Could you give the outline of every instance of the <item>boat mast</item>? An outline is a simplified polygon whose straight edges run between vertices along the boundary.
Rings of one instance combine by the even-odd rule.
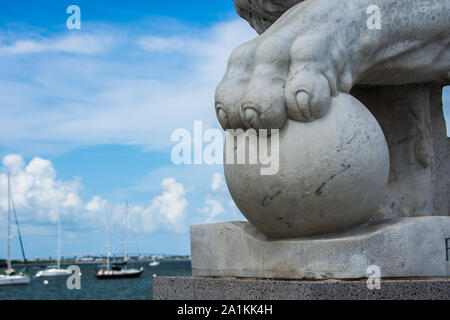
[[[14,214],[14,216],[16,224],[18,236],[22,253],[23,260],[26,265],[27,262],[24,249],[21,233],[18,219],[17,214],[15,207],[14,200],[13,202],[13,198],[11,195],[11,203],[12,211]]]
[[[11,269],[11,237],[12,239],[11,230],[11,199],[10,180],[10,175],[9,173],[7,174],[8,178],[8,232],[7,251],[7,271],[8,273]]]
[[[110,270],[110,254],[111,256],[110,249],[110,225],[108,221],[107,228],[107,270]]]
[[[58,248],[57,265],[57,269],[60,269],[60,262],[61,258],[60,253],[60,239],[61,227],[61,223],[60,216],[58,213]]]
[[[125,213],[124,230],[124,261],[127,261],[127,235],[128,217],[128,203],[126,200],[125,205]]]

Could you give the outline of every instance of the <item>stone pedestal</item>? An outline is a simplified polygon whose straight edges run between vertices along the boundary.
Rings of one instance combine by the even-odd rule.
[[[182,277],[155,277],[153,287],[153,299],[158,300],[343,300],[374,300],[378,299],[393,300],[425,300],[433,299],[450,300],[450,279],[419,279],[381,280],[380,289],[369,289],[365,280],[349,281],[292,281],[241,279],[229,279]]]
[[[286,279],[356,279],[369,277],[368,266],[379,266],[382,278],[427,277],[441,277],[450,276],[450,263],[448,259],[450,239],[446,245],[446,238],[450,238],[450,217],[415,217],[413,218],[400,218],[368,224],[349,230],[328,235],[295,239],[269,240],[247,222],[234,222],[192,226],[191,230],[192,276],[211,277],[232,277]]]

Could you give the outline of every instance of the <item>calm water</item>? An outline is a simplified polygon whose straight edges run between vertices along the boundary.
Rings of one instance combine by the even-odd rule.
[[[81,290],[67,290],[66,277],[55,277],[45,278],[50,282],[44,286],[44,278],[32,278],[30,285],[16,286],[0,286],[0,300],[32,299],[34,300],[45,299],[50,300],[59,299],[63,300],[94,299],[118,299],[122,300],[127,299],[152,299],[153,283],[153,274],[160,276],[191,276],[191,261],[161,261],[160,265],[155,267],[150,267],[147,262],[137,263],[133,263],[128,267],[144,268],[144,272],[140,278],[134,279],[106,280],[99,280],[95,278],[94,269],[99,267],[96,265],[78,265],[81,269]],[[29,268],[29,274],[33,275],[40,269],[34,268]]]

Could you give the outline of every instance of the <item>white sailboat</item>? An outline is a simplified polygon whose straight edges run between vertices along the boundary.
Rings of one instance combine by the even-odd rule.
[[[61,224],[60,217],[58,214],[58,248],[57,265],[55,266],[49,266],[47,269],[38,271],[35,276],[38,277],[46,277],[65,276],[69,276],[73,273],[71,271],[64,269],[61,268],[61,259],[60,248],[60,244]]]
[[[30,278],[22,273],[16,274],[15,270],[11,267],[11,241],[12,237],[11,232],[11,192],[10,179],[10,175],[8,172],[8,228],[7,251],[7,267],[4,275],[0,275],[0,285],[10,285],[27,284],[30,282]]]
[[[140,277],[143,271],[143,267],[136,269],[132,268],[130,269],[126,268],[127,263],[128,259],[127,248],[127,230],[128,220],[127,222],[128,214],[128,204],[126,201],[125,212],[124,243],[124,257],[123,262],[110,263],[110,229],[108,224],[107,237],[107,248],[108,252],[107,255],[106,267],[99,270],[95,270],[95,275],[99,280],[111,279],[134,278]]]
[[[149,266],[154,267],[155,266],[159,266],[160,262],[156,261],[153,261],[149,263]]]

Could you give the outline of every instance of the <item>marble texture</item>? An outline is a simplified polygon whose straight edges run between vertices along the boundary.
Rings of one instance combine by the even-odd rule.
[[[225,164],[225,176],[228,188],[236,205],[253,226],[270,238],[299,237],[334,232],[338,230],[363,223],[373,216],[382,200],[387,196],[387,185],[389,174],[389,152],[382,130],[373,116],[359,101],[349,95],[341,94],[332,100],[331,109],[324,117],[313,122],[303,123],[289,120],[279,135],[279,156],[278,173],[267,175],[261,175],[262,164]],[[256,139],[239,139],[239,133],[237,139],[232,135],[227,135],[227,139],[235,139],[237,146],[234,150],[234,157],[242,150],[256,150],[258,142]],[[267,144],[272,147],[272,140]],[[276,152],[270,149],[269,153]],[[246,148],[240,145],[245,144]]]
[[[382,129],[386,138],[390,154],[390,175],[387,187],[388,191],[373,219],[380,219],[400,217],[429,216],[448,216],[450,212],[450,161],[449,152],[450,140],[447,136],[442,103],[442,85],[429,83],[395,86],[374,86],[354,87],[350,93],[363,103],[375,117]]]
[[[291,0],[287,1],[273,0],[259,1],[235,0],[237,13],[249,22],[259,33],[258,37],[236,48],[229,59],[227,70],[215,93],[215,107],[218,120],[224,129],[280,129],[281,159],[290,158],[289,150],[293,150],[300,166],[292,158],[282,166],[280,175],[269,182],[239,168],[225,168],[229,190],[236,203],[248,220],[268,237],[278,238],[326,233],[373,218],[432,215],[448,215],[448,148],[436,108],[436,95],[430,96],[430,85],[442,85],[450,83],[450,18],[450,2],[437,0],[426,1],[386,0],[376,3],[380,21],[379,28],[370,28],[368,22],[374,13],[372,0]],[[326,163],[342,156],[331,144],[325,155],[307,147],[327,145],[330,136],[349,129],[354,132],[365,125],[349,121],[336,130],[322,127],[319,121],[337,117],[333,105],[338,98],[349,93],[360,99],[382,124],[392,158],[388,166],[383,154],[366,168],[370,173],[367,185],[374,184],[367,190],[363,183],[349,183],[345,177],[351,170],[341,173],[334,164]],[[333,185],[333,192],[322,197],[322,204],[312,196],[325,181],[326,187]],[[363,165],[367,159],[361,154],[372,147],[360,143],[351,151],[357,153]],[[388,191],[382,199],[377,195],[385,189],[379,182],[385,179],[385,170],[389,170]],[[292,127],[311,124],[308,134],[301,134],[309,129],[297,129],[297,137],[293,138]],[[380,179],[373,182],[371,169],[379,169]],[[364,172],[360,170],[354,174],[364,178]],[[267,209],[265,198],[269,199],[271,208]],[[366,206],[366,197],[372,197],[370,204]],[[354,196],[363,194],[358,202]],[[332,185],[326,181],[332,176]],[[347,201],[354,205],[341,205]],[[302,154],[300,147],[307,148]],[[339,112],[348,112],[344,107]],[[356,108],[353,115],[358,118]]]
[[[379,266],[382,278],[413,277],[441,277],[450,276],[450,262],[446,260],[445,238],[450,238],[450,217],[416,217],[392,219],[364,225],[342,232],[328,235],[293,239],[269,240],[260,232],[247,222],[233,222],[191,226],[191,251],[193,276],[213,277],[234,277],[288,279],[355,279],[368,277],[368,266],[375,265]]]
[[[281,129],[288,119],[304,122],[313,121],[324,116],[330,107],[331,99],[339,93],[349,93],[354,85],[395,85],[441,81],[450,82],[450,33],[450,2],[439,0],[422,1],[398,0],[384,0],[377,3],[381,24],[379,29],[369,29],[367,22],[370,17],[366,10],[375,3],[371,0],[307,0],[294,5],[296,1],[288,1],[285,6],[278,0],[258,1],[237,0],[236,5],[250,13],[247,19],[273,14],[266,27],[260,29],[261,35],[235,49],[229,60],[227,70],[216,90],[215,106],[218,119],[224,129],[243,128],[254,128]]]

